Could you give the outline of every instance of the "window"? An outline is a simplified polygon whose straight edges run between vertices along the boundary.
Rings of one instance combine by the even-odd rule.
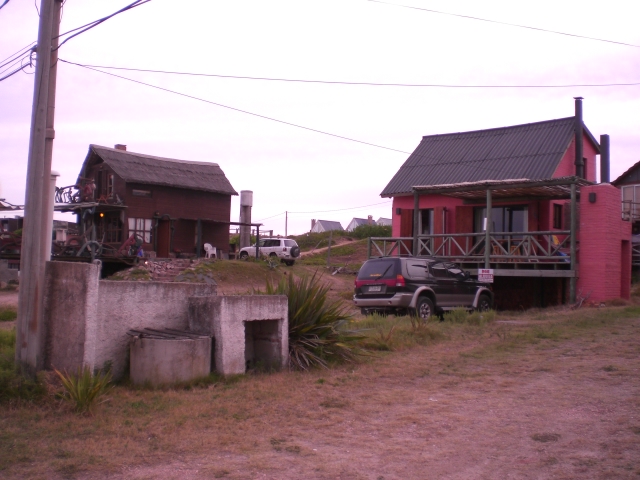
[[[421,209],[420,212],[420,219],[419,217],[420,224],[419,231],[421,235],[429,235],[433,234],[433,227],[434,213],[433,209]]]
[[[416,279],[424,279],[428,278],[428,271],[427,266],[425,261],[419,261],[416,260],[407,262],[407,272],[410,277]]]
[[[106,194],[108,198],[113,198],[114,194],[114,175],[112,174],[107,174],[106,191],[107,189]]]
[[[135,234],[143,240],[143,243],[151,244],[151,239],[152,219],[128,218],[129,235]]]
[[[640,185],[622,186],[622,217],[626,220],[636,220],[640,212],[640,208],[639,204],[640,200]]]
[[[132,189],[132,195],[134,196],[147,197],[151,197],[151,191],[147,190]]]
[[[448,272],[444,264],[440,263],[436,263],[431,265],[431,272],[434,277],[439,278],[449,278]]]
[[[122,223],[119,212],[110,212],[105,214],[100,219],[97,225],[97,230],[99,238],[104,238],[104,242],[111,243],[117,243],[122,242]],[[143,237],[140,233],[139,237]]]
[[[492,222],[491,227],[491,232],[524,232],[528,231],[528,221],[527,214],[528,210],[526,206],[510,206],[506,207],[493,207],[491,218]],[[478,233],[486,230],[485,226],[486,207],[474,208],[474,232]]]
[[[558,229],[562,229],[562,225],[563,207],[561,204],[553,204],[553,228]]]

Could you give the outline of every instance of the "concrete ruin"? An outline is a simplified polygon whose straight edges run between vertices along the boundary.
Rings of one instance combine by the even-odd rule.
[[[214,340],[215,371],[225,375],[245,373],[248,366],[258,362],[277,368],[285,368],[288,360],[288,309],[286,296],[257,295],[217,297],[217,285],[194,283],[167,283],[100,280],[100,261],[92,263],[47,262],[45,274],[45,316],[46,322],[44,367],[74,371],[83,365],[95,370],[110,366],[115,379],[123,378],[129,367],[129,349],[131,338],[126,333],[132,329],[163,329],[188,330],[212,336]]]

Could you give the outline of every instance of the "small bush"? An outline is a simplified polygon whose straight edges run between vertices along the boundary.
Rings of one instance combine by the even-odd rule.
[[[331,302],[327,301],[328,285],[321,285],[315,273],[312,277],[303,277],[297,280],[291,275],[283,279],[275,286],[267,282],[266,294],[277,295],[284,295],[288,296],[289,350],[290,364],[293,368],[304,370],[315,366],[328,367],[329,361],[354,361],[362,351],[357,342],[364,338],[360,333],[346,328],[350,317],[342,308],[339,301]]]
[[[60,396],[64,399],[74,404],[74,408],[77,413],[85,413],[89,411],[98,399],[110,390],[111,386],[111,375],[110,371],[93,374],[87,365],[83,369],[79,369],[77,373],[63,373],[54,369],[63,384],[64,391]]]

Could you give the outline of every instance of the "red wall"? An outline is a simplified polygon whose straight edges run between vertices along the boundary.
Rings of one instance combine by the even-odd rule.
[[[581,188],[580,197],[579,272],[577,287],[583,298],[590,294],[588,301],[601,302],[616,298],[629,298],[631,279],[631,251],[630,247],[631,231],[631,223],[621,219],[620,208],[620,191],[609,184],[601,184]],[[596,203],[589,203],[589,193],[596,193]]]

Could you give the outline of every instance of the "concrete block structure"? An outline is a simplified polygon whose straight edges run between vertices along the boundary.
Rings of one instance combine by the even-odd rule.
[[[602,302],[615,298],[630,299],[631,271],[631,222],[620,220],[620,190],[610,184],[597,184],[581,188],[579,227],[580,230],[578,288],[582,297],[594,302]]]
[[[189,329],[194,332],[212,335],[215,340],[215,368],[217,372],[226,375],[246,373],[247,367],[262,365],[265,369],[282,369],[288,365],[288,302],[286,296],[263,295],[244,296],[194,297],[189,299]]]
[[[214,338],[215,352],[215,369],[224,375],[245,373],[247,367],[262,366],[268,369],[281,369],[288,365],[288,305],[286,296],[257,295],[243,296],[216,296],[218,286],[198,283],[137,282],[100,280],[100,261],[92,263],[47,262],[45,274],[45,367],[74,371],[84,366],[94,369],[110,365],[114,378],[122,378],[129,367],[130,330],[161,329],[188,330]],[[188,352],[190,347],[185,343],[185,357],[198,358],[204,367],[156,366],[158,381],[151,383],[159,384],[187,380],[179,376],[185,371],[209,372],[212,358],[211,346],[207,352]],[[162,360],[167,345],[155,345],[158,353],[151,356]]]
[[[99,280],[100,266],[98,262],[92,264],[61,262],[47,262],[46,268],[45,301],[46,337],[45,368],[74,370],[85,365],[93,369],[109,364],[115,379],[122,377],[128,369],[129,344],[130,338],[126,332],[131,329],[158,328],[171,328],[185,331],[188,327],[188,300],[190,296],[216,295],[217,286],[195,283],[136,282]]]

